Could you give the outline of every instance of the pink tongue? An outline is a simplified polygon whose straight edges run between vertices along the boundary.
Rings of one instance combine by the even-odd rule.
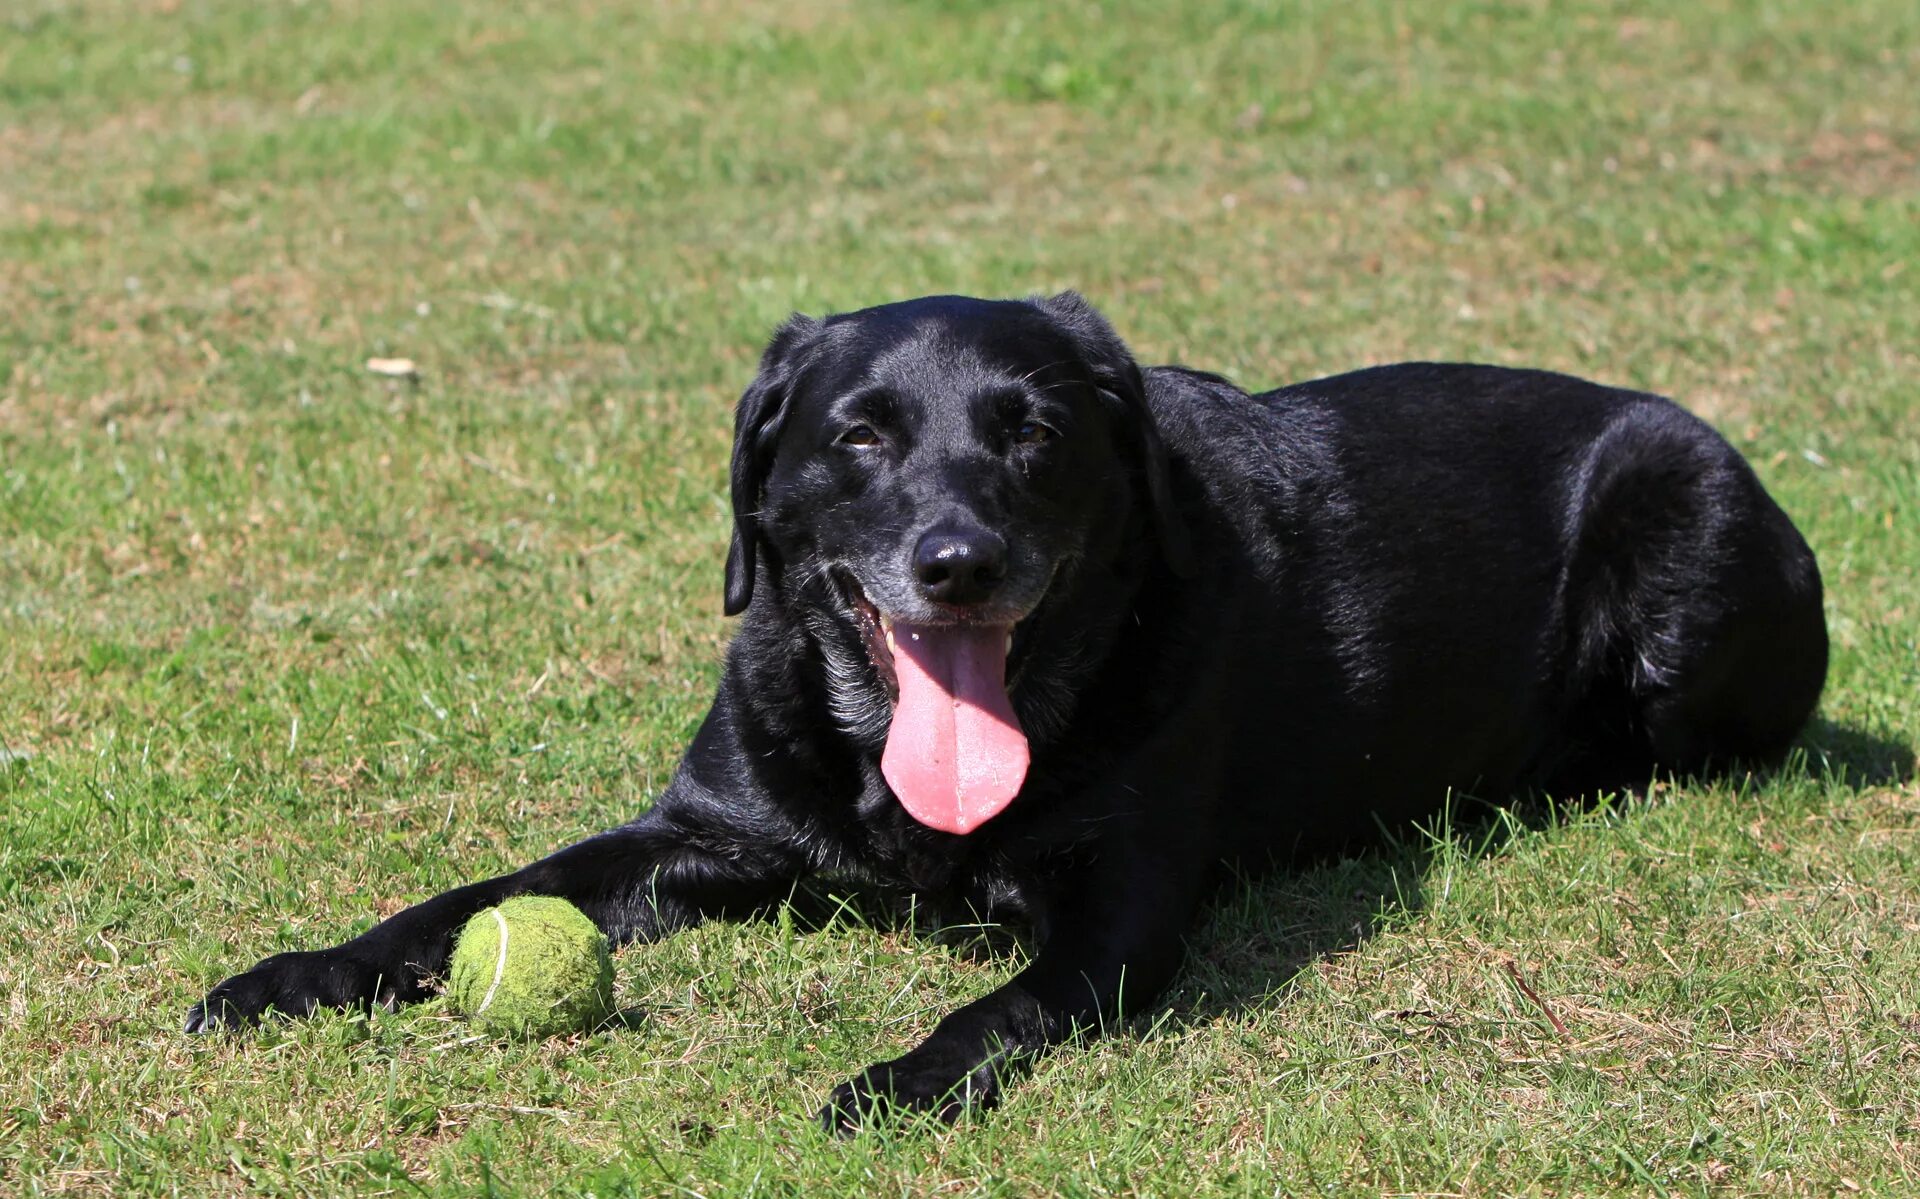
[[[892,790],[913,817],[927,826],[954,834],[966,834],[1004,809],[1016,797],[1029,767],[1029,746],[1013,711],[1004,682],[1008,627],[941,627],[894,624],[889,637],[900,692],[882,758],[882,772]]]

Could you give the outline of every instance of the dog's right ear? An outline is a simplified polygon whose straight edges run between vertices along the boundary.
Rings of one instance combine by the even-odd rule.
[[[725,565],[724,614],[737,616],[749,606],[754,588],[759,540],[759,512],[762,494],[793,384],[820,324],[817,320],[795,313],[779,328],[762,356],[758,374],[742,395],[736,409],[734,442],[731,457],[730,488],[734,531]]]

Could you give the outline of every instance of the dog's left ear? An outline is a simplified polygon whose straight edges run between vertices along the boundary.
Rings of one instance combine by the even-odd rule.
[[[779,328],[763,354],[757,376],[742,395],[736,409],[734,442],[731,457],[730,488],[734,527],[726,564],[723,612],[730,617],[747,609],[754,589],[759,538],[759,514],[761,494],[769,472],[794,381],[821,323],[805,315],[794,314]]]
[[[1172,500],[1166,451],[1146,398],[1142,375],[1133,357],[1104,316],[1076,292],[1068,291],[1047,297],[1034,297],[1031,302],[1050,317],[1073,338],[1102,392],[1116,406],[1140,464],[1156,534],[1164,560],[1175,573],[1187,578],[1195,569],[1187,529]]]

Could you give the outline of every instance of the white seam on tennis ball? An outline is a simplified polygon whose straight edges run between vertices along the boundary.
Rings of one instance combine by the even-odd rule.
[[[502,979],[507,959],[509,934],[509,927],[497,906],[489,912],[499,927],[499,947],[493,979],[485,995],[475,1011],[475,1015],[483,1014],[493,1000]]]

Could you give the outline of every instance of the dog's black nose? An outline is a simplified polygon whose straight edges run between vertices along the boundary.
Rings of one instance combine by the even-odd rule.
[[[923,535],[915,547],[914,569],[921,591],[928,599],[944,604],[967,605],[981,603],[989,597],[1006,575],[1008,552],[1006,542],[994,532],[979,529],[962,531],[935,529]]]

